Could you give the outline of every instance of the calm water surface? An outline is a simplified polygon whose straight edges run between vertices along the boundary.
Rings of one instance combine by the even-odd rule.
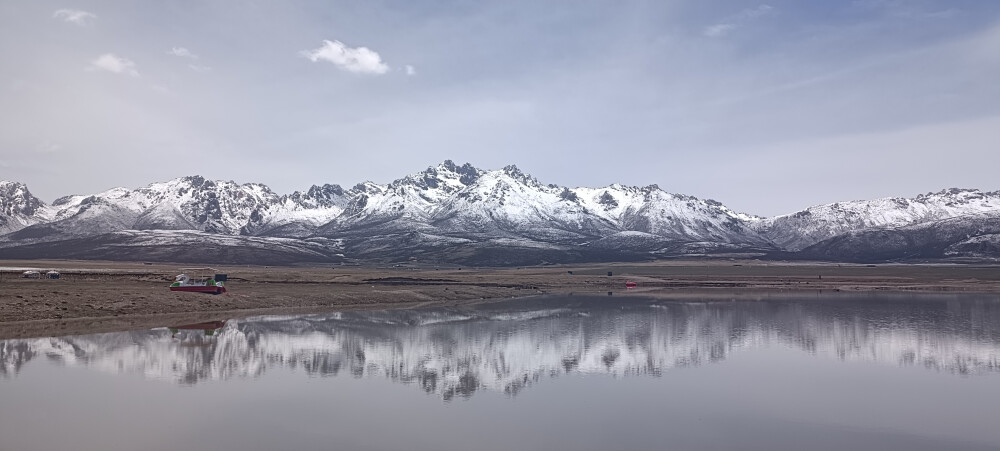
[[[727,302],[657,301],[611,297],[538,298],[468,308],[343,313],[243,319],[202,325],[171,325],[146,331],[0,341],[0,450],[217,450],[596,450],[619,449],[708,450],[747,449],[1000,450],[1000,298],[993,296],[922,296],[880,295]]]

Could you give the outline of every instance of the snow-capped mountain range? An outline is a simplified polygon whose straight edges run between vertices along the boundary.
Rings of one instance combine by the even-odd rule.
[[[656,186],[636,187],[616,184],[599,188],[572,188],[542,183],[514,166],[489,171],[448,161],[384,185],[366,182],[346,190],[338,185],[316,185],[303,192],[279,195],[263,184],[207,180],[199,176],[185,177],[136,189],[116,188],[98,194],[65,196],[48,205],[33,196],[24,184],[0,181],[0,249],[12,258],[59,257],[207,261],[212,255],[191,248],[271,242],[289,252],[277,262],[295,262],[300,248],[309,248],[302,261],[331,261],[341,258],[401,260],[410,258],[501,265],[564,261],[627,260],[687,255],[724,254],[800,256],[838,260],[825,246],[820,254],[814,247],[834,239],[872,231],[901,230],[949,221],[969,232],[960,240],[927,247],[934,250],[890,252],[885,258],[1000,257],[1000,231],[990,219],[1000,217],[1000,192],[951,189],[910,198],[888,198],[815,206],[789,215],[767,218],[736,212],[716,201],[665,192]],[[128,241],[129,255],[116,255],[114,244]],[[171,241],[170,251],[160,244]]]
[[[231,320],[209,337],[201,330],[160,329],[91,335],[0,341],[0,377],[14,377],[33,360],[88,367],[111,373],[141,374],[146,377],[183,384],[261,376],[280,367],[302,370],[312,375],[381,378],[412,385],[445,398],[470,396],[479,391],[496,391],[514,395],[534,384],[567,374],[606,374],[618,377],[655,375],[724,360],[742,352],[771,347],[798,348],[814,357],[917,367],[959,375],[1000,372],[1000,328],[997,304],[989,299],[955,305],[947,297],[895,304],[887,298],[858,298],[858,307],[845,315],[842,304],[853,298],[818,300],[802,303],[770,302],[732,303],[728,302],[638,303],[623,299],[609,306],[605,298],[575,300],[571,303],[508,307],[503,304],[472,309],[372,311]]]

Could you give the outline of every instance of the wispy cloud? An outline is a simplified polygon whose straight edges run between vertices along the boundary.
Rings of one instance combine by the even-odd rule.
[[[59,9],[52,14],[54,18],[59,19],[82,26],[97,18],[96,14],[81,10],[63,9]]]
[[[198,60],[199,56],[188,49],[184,47],[172,47],[167,53],[170,55],[191,60]],[[204,65],[191,63],[187,65],[193,71],[202,73],[212,71],[211,67]]]
[[[774,8],[771,6],[766,4],[762,4],[755,7],[746,9],[737,14],[736,17],[746,20],[750,19],[754,19],[763,16],[772,12]]]
[[[59,144],[54,142],[49,141],[40,142],[36,147],[37,152],[44,154],[50,154],[58,151],[63,147]]]
[[[406,75],[411,76],[416,74],[416,70],[414,66],[410,65],[405,65],[404,68]]]
[[[186,48],[182,47],[173,47],[168,53],[168,54],[179,57],[186,58],[194,59],[198,59],[198,55],[195,54]]]
[[[740,26],[746,23],[757,19],[771,13],[775,9],[771,6],[766,4],[762,4],[755,7],[745,9],[724,19],[718,23],[705,27],[703,31],[703,35],[709,37],[724,37]]]
[[[91,61],[90,65],[87,70],[98,71],[96,70],[106,71],[118,74],[124,74],[139,78],[139,73],[135,67],[135,63],[125,58],[110,53],[102,55]]]
[[[381,74],[388,72],[389,66],[382,62],[381,56],[376,52],[364,47],[351,48],[339,41],[324,40],[322,47],[312,50],[302,50],[300,55],[314,62],[325,61],[332,63],[340,68],[354,73]]]
[[[731,23],[721,23],[717,24],[711,25],[705,28],[703,32],[704,35],[710,37],[721,37],[727,34],[737,26]]]

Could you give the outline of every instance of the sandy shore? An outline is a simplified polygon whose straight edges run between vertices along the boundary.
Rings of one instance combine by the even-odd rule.
[[[640,264],[603,264],[492,269],[477,268],[379,267],[217,267],[218,271],[229,274],[228,296],[170,292],[166,287],[178,272],[178,265],[107,262],[47,261],[0,261],[0,338],[66,334],[133,329],[264,314],[329,311],[362,308],[407,308],[435,305],[460,305],[508,298],[560,293],[635,295],[667,297],[696,293],[706,297],[731,297],[749,293],[772,292],[863,291],[1000,292],[1000,266],[940,265],[867,265],[784,263],[749,261],[687,261]],[[62,277],[57,280],[22,279],[21,272],[29,268],[61,271]],[[638,282],[639,289],[625,290],[626,279]]]

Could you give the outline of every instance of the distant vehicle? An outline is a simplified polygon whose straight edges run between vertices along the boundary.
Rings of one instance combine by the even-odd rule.
[[[633,281],[626,281],[625,285],[627,289],[635,288],[637,287],[637,283]]]
[[[225,285],[227,278],[227,274],[220,274],[216,273],[212,276],[207,275],[215,272],[214,268],[183,268],[184,273],[179,274],[169,288],[173,291],[192,292],[212,294],[221,294],[227,292]],[[197,275],[194,278],[186,274],[187,271]],[[197,276],[198,273],[207,273],[208,274],[201,276]]]
[[[41,278],[41,274],[39,271],[29,270],[23,272],[23,278],[36,279],[37,279]]]

